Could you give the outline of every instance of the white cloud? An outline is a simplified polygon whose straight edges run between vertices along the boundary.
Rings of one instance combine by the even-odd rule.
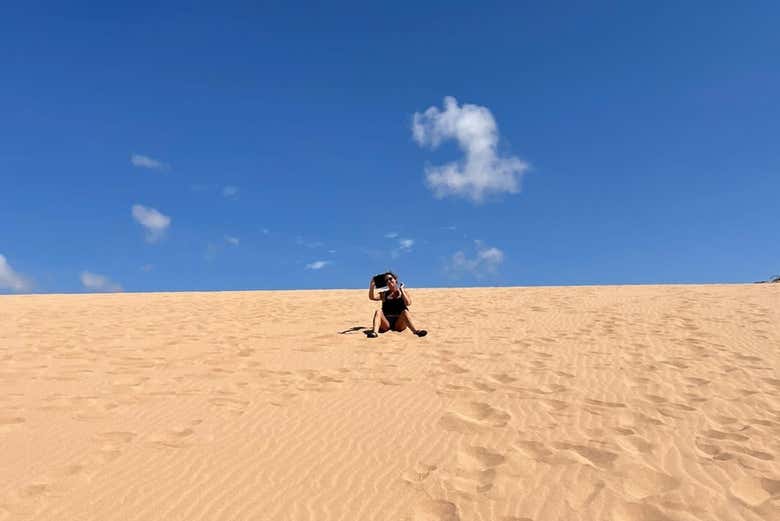
[[[456,196],[465,197],[477,203],[482,202],[487,195],[519,192],[521,175],[528,169],[528,164],[514,156],[499,157],[497,150],[499,135],[495,120],[489,109],[482,106],[467,104],[460,106],[454,97],[444,97],[444,111],[432,106],[423,113],[414,113],[412,129],[414,139],[419,145],[435,148],[444,141],[455,139],[465,156],[462,160],[438,166],[426,166],[426,181],[436,197]]]
[[[316,261],[306,265],[306,269],[317,270],[321,269],[331,263],[329,261],[325,261],[319,260],[317,261]]]
[[[395,232],[390,232],[384,235],[385,238],[393,239],[398,237],[399,234]]]
[[[145,155],[136,154],[132,154],[130,160],[132,165],[137,167],[161,171],[166,171],[170,169],[169,165],[163,162]]]
[[[0,254],[0,289],[8,289],[15,292],[20,292],[29,291],[32,287],[32,283],[27,278],[13,270],[13,269],[7,261],[4,255]]]
[[[235,246],[239,246],[240,242],[240,239],[236,237],[226,235],[225,237],[225,241],[229,244]]]
[[[206,252],[204,255],[204,257],[207,262],[211,262],[215,260],[220,249],[218,245],[211,242],[207,244]]]
[[[469,274],[478,278],[482,278],[496,273],[499,266],[503,263],[505,256],[503,252],[499,249],[494,247],[487,247],[479,241],[475,241],[476,256],[472,257],[467,257],[463,251],[456,252],[450,259],[446,268],[448,272],[457,277],[465,274]]]
[[[296,245],[305,247],[310,248],[319,248],[325,245],[320,241],[312,241],[304,240],[302,237],[298,236],[295,239]]]
[[[225,186],[222,190],[222,194],[224,198],[234,199],[238,197],[239,188],[235,186],[227,185],[229,186]]]
[[[146,229],[146,240],[151,243],[159,241],[163,237],[171,222],[171,218],[161,213],[156,209],[143,206],[144,205],[136,204],[132,206],[131,212],[134,219]]]
[[[110,280],[109,277],[85,271],[81,273],[80,278],[81,282],[85,289],[102,292],[117,292],[122,291],[121,285]]]
[[[391,258],[398,258],[402,254],[411,252],[411,249],[415,242],[413,239],[404,238],[402,239],[398,239],[398,247],[390,250],[389,254]]]

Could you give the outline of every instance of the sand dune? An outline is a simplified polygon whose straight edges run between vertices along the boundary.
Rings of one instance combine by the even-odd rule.
[[[358,331],[338,334],[354,326],[368,325],[374,305],[363,291],[329,291],[3,296],[0,305],[0,520],[456,520],[596,520],[623,521],[780,520],[780,285],[731,285],[727,286],[646,286],[415,290],[413,310],[419,326],[431,331],[426,338],[392,332],[370,340]]]

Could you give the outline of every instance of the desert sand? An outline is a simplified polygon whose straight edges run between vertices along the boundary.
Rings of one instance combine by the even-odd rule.
[[[368,326],[376,303],[368,300],[367,290],[2,296],[0,306],[0,520],[426,520],[647,520],[779,520],[780,510],[780,285],[562,287],[410,290],[416,322],[431,332],[423,339],[404,331],[369,340],[359,331],[339,333],[356,326]]]

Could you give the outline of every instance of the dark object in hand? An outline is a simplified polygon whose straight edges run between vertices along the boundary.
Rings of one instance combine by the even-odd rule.
[[[386,273],[382,273],[384,274],[379,274],[374,276],[373,278],[375,286],[376,287],[378,288],[387,286],[386,279]]]

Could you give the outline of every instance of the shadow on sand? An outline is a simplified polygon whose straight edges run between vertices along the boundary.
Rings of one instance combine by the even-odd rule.
[[[363,331],[364,332],[372,329],[370,327],[362,326],[354,326],[339,332],[339,334],[347,334],[354,333],[359,331]]]

